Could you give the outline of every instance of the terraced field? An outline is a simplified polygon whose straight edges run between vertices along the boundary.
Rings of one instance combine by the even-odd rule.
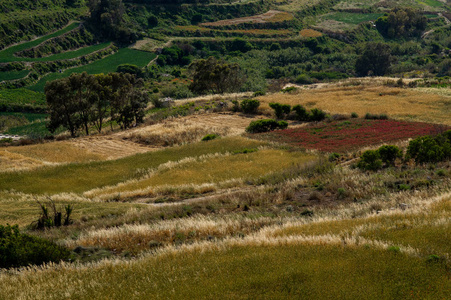
[[[28,87],[30,90],[43,92],[46,82],[60,78],[67,77],[74,73],[79,73],[86,72],[90,74],[107,73],[116,71],[118,65],[125,64],[125,63],[134,64],[144,68],[150,61],[157,56],[153,53],[125,48],[120,49],[114,54],[80,67],[72,68],[66,70],[60,73],[53,73],[45,76],[36,83],[35,85]]]

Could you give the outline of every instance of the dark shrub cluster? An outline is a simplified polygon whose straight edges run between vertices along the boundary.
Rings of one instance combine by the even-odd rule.
[[[269,105],[275,112],[277,118],[280,119],[284,119],[285,116],[289,115],[289,114],[291,111],[291,106],[286,104],[274,103],[269,103]]]
[[[407,151],[406,157],[410,159],[414,159],[416,163],[439,162],[447,159],[451,159],[451,130],[449,130],[444,133],[436,136],[427,136],[419,137],[411,141],[410,142]]]
[[[366,113],[364,117],[365,119],[380,120],[387,120],[388,118],[389,117],[385,114],[376,114]]]
[[[391,145],[385,145],[376,150],[369,150],[364,152],[360,158],[360,162],[356,165],[363,170],[368,170],[375,171],[383,167],[383,163],[386,166],[394,166],[397,158],[403,158],[402,152],[397,146]]]
[[[254,114],[256,113],[258,108],[260,105],[260,101],[256,99],[244,99],[243,101],[242,99],[240,106],[241,106],[241,110],[245,113],[249,113],[249,114],[253,113]]]
[[[252,133],[268,132],[277,129],[284,129],[288,127],[288,123],[285,121],[278,121],[271,119],[262,119],[264,120],[260,120],[252,121],[246,129],[247,132]]]
[[[17,225],[13,226],[8,225],[4,226],[0,225],[0,268],[9,268],[33,265],[38,265],[50,262],[57,262],[63,260],[68,260],[70,255],[70,251],[64,247],[58,245],[50,241],[40,238],[31,236],[26,234],[20,233]]]

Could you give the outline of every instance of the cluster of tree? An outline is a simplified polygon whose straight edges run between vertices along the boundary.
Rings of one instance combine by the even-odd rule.
[[[187,65],[191,63],[191,59],[189,55],[191,51],[190,49],[186,49],[186,47],[182,49],[176,45],[173,46],[169,47],[167,47],[162,49],[162,53],[158,56],[157,61],[157,62],[160,66],[171,65]]]
[[[384,36],[390,38],[409,37],[421,35],[422,31],[424,31],[427,25],[427,18],[422,15],[420,11],[409,8],[394,8],[388,13],[381,17],[377,19],[376,26],[379,32]]]
[[[357,59],[355,67],[356,73],[361,76],[365,76],[372,75],[380,76],[385,74],[390,66],[391,60],[391,53],[390,46],[386,44],[382,43],[367,43],[365,48],[363,54]]]
[[[125,7],[121,0],[89,0],[88,5],[91,14],[90,18],[90,22],[94,30],[95,29],[100,30],[101,35],[106,39],[114,40],[120,43],[129,44],[134,42],[137,40],[138,36],[137,32],[130,23],[126,21],[127,16]]]
[[[75,136],[80,129],[84,129],[85,133],[89,136],[89,130],[92,125],[100,132],[107,118],[118,123],[123,129],[142,122],[144,115],[144,110],[148,102],[148,94],[141,89],[143,83],[142,79],[138,79],[133,75],[126,73],[114,73],[94,75],[89,75],[85,72],[80,74],[73,74],[69,77],[48,82],[45,87],[45,92],[50,118],[48,128],[52,133],[61,126],[70,131],[71,136]]]
[[[210,57],[207,59],[202,59],[195,62],[190,65],[190,68],[193,72],[193,81],[189,88],[195,93],[200,94],[207,92],[216,93],[220,93],[231,92],[239,90],[243,81],[243,77],[241,74],[239,65],[235,63],[233,64],[226,63],[225,61],[216,59],[215,57]]]

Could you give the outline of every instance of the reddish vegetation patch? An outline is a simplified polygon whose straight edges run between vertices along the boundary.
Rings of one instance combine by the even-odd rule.
[[[300,147],[311,149],[315,149],[326,152],[344,152],[357,149],[365,146],[381,144],[409,138],[437,133],[437,125],[424,123],[389,120],[379,120],[351,119],[349,120],[335,121],[328,123],[322,123],[306,127],[289,129],[260,134],[262,137]]]

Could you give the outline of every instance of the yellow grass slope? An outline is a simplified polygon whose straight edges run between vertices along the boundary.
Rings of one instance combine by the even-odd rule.
[[[293,105],[301,104],[308,108],[316,107],[324,110],[332,114],[349,114],[354,111],[360,116],[370,113],[377,114],[387,114],[389,117],[402,120],[409,120],[451,125],[451,97],[441,94],[421,89],[406,89],[381,86],[363,86],[341,87],[333,86],[324,88],[300,90],[298,93],[288,94],[280,93],[263,96],[258,98],[262,103],[262,109],[268,113],[272,112],[268,105],[270,102],[276,102]]]

